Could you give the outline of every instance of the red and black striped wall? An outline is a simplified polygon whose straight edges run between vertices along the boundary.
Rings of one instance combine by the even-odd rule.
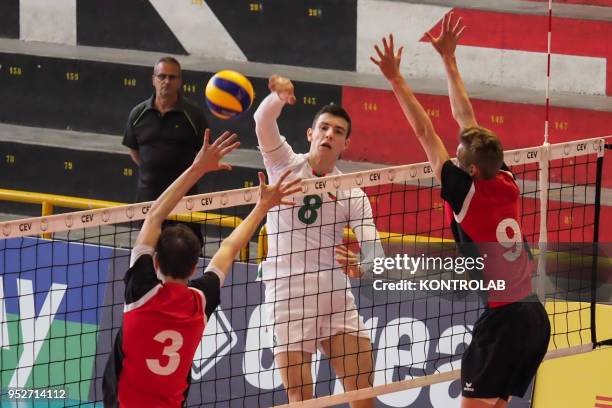
[[[150,96],[152,67],[100,62],[0,53],[0,64],[7,69],[0,70],[0,94],[10,95],[10,102],[0,112],[0,122],[31,126],[122,135],[130,108]],[[390,91],[296,81],[297,106],[286,108],[279,121],[281,132],[290,138],[297,151],[304,151],[308,149],[305,133],[316,111],[329,102],[342,104],[353,117],[353,135],[349,149],[343,158],[347,160],[391,164],[398,164],[425,161],[424,153],[414,146],[415,141],[410,128]],[[544,128],[544,107],[540,105],[473,99],[474,107],[480,123],[500,134],[506,150],[542,144]],[[550,142],[554,143],[612,134],[612,112],[572,108],[550,107]],[[455,151],[458,127],[452,118],[447,96],[442,95],[422,95],[418,96],[450,151]],[[234,121],[221,121],[208,114],[209,123],[215,133],[228,128],[241,134],[243,147],[254,149],[256,144],[252,114]],[[200,71],[184,71],[184,94],[204,106],[204,86],[213,73]],[[257,96],[253,109],[267,92],[267,78],[251,78]],[[606,187],[612,186],[612,161],[608,161],[604,169]]]

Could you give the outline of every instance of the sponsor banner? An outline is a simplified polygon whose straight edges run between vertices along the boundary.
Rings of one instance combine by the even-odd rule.
[[[69,399],[84,401],[100,401],[103,370],[122,319],[123,295],[123,277],[128,267],[129,251],[29,238],[1,241],[0,253],[0,376],[2,389],[21,387],[65,387]],[[483,309],[477,293],[428,290],[377,289],[374,275],[353,283],[353,293],[373,344],[374,354],[374,384],[379,385],[460,368],[461,355],[471,340],[472,327]],[[286,396],[273,357],[274,335],[265,318],[264,283],[256,281],[257,266],[236,263],[222,290],[222,303],[209,322],[195,355],[191,373],[192,382],[188,403],[200,406],[230,405],[251,406],[269,406],[286,402]],[[445,407],[458,406],[462,385],[455,381],[379,396],[377,407],[422,406]],[[315,395],[321,396],[344,392],[326,357],[318,353],[313,358],[312,373],[316,380]],[[412,259],[388,255],[395,265],[388,269],[384,261],[380,263],[392,275],[402,269],[405,275],[420,275],[415,264],[427,261],[423,255],[411,253]],[[561,254],[570,248],[555,247],[555,260],[564,260]],[[565,264],[572,264],[589,255],[582,252],[582,258],[572,255]],[[381,274],[388,283],[401,277]],[[448,256],[438,248],[431,256]],[[564,276],[563,282],[580,278]],[[91,285],[93,292],[85,291]]]
[[[264,284],[256,280],[257,266],[236,263],[222,290],[222,303],[208,323],[195,356],[191,372],[192,382],[187,405],[209,406],[237,404],[241,406],[271,406],[287,402],[279,371],[275,365],[272,350],[274,340],[271,328],[266,322],[264,305]],[[455,300],[433,296],[415,300],[399,292],[390,292],[383,297],[372,289],[372,279],[360,284],[355,280],[353,292],[373,342],[376,375],[374,380],[376,385],[460,368],[460,356],[471,339],[470,331],[481,310],[476,296]],[[91,400],[100,400],[103,370],[122,316],[123,286],[122,278],[127,268],[128,256],[118,258],[110,270],[109,279],[114,280],[106,292],[104,315],[100,324],[95,372],[96,380],[91,392]],[[378,400],[378,407],[427,406],[431,404],[436,407],[458,406],[460,391],[459,380],[382,396]],[[316,380],[315,395],[321,396],[344,392],[331,369],[328,360],[318,352],[314,357],[313,376]]]
[[[113,250],[104,247],[31,238],[17,238],[0,241],[0,389],[5,390],[12,388],[38,388],[59,387],[66,392],[66,399],[88,400],[96,350],[96,339],[103,303],[107,270],[113,259]]]
[[[267,322],[264,301],[264,284],[260,282],[248,282],[256,276],[256,267],[236,264],[229,282],[222,292],[222,304],[215,317],[209,323],[193,364],[189,404],[208,406],[237,404],[241,406],[269,406],[287,402],[279,371],[275,364],[272,351],[274,336]],[[400,292],[375,293],[370,279],[360,282],[355,280],[353,292],[373,343],[374,353],[374,384],[378,385],[460,368],[460,356],[471,340],[471,328],[482,310],[475,295],[471,294],[457,299],[434,296],[413,296]],[[459,406],[460,385],[458,380],[381,396],[377,398],[377,407],[433,406],[438,407]],[[316,381],[315,396],[321,396],[342,393],[344,388],[336,378],[326,358],[318,352],[313,357],[312,374]]]

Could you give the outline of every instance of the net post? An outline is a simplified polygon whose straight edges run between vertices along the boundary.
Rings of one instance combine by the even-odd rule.
[[[597,290],[598,258],[599,250],[598,246],[599,242],[599,229],[600,213],[601,195],[602,179],[604,154],[603,141],[600,144],[600,150],[598,153],[597,161],[594,206],[595,204],[594,213],[593,242],[591,276],[591,302],[590,315],[591,341],[593,344],[593,348],[595,348],[597,344],[596,315],[597,295]]]
[[[543,304],[545,301],[545,286],[546,264],[547,242],[547,224],[548,202],[549,176],[550,144],[546,141],[542,146],[540,150],[539,171],[539,182],[540,216],[539,239],[539,253],[537,269],[536,291],[539,299]]]

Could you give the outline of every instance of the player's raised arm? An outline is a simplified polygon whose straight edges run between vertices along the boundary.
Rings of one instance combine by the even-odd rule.
[[[264,153],[272,151],[279,147],[282,143],[280,132],[276,122],[285,104],[295,104],[296,99],[294,93],[294,88],[292,83],[289,79],[276,75],[272,75],[269,79],[269,88],[271,93],[265,98],[262,101],[254,114],[255,127],[259,145]]]
[[[394,93],[404,113],[426,153],[436,179],[440,182],[442,166],[449,158],[448,153],[440,138],[436,133],[430,118],[416,98],[412,90],[404,78],[401,74],[399,69],[403,47],[402,47],[395,53],[393,35],[391,34],[388,39],[383,37],[382,42],[383,51],[376,45],[374,46],[378,59],[371,57],[372,62],[378,66],[384,76],[390,83]]]
[[[209,143],[210,135],[210,130],[206,128],[204,136],[204,142],[202,147],[195,158],[191,166],[184,171],[164,192],[153,204],[150,209],[137,238],[135,245],[146,245],[151,247],[155,247],[161,232],[161,227],[162,223],[183,197],[189,190],[204,174],[217,170],[231,170],[230,165],[219,162],[223,157],[238,147],[240,143],[235,141],[237,136],[226,131],[211,144]]]
[[[261,172],[258,173],[259,179],[259,200],[251,212],[232,232],[222,243],[220,247],[211,260],[210,267],[226,275],[230,269],[235,258],[242,248],[247,244],[266,215],[269,209],[279,205],[294,205],[296,204],[287,197],[301,191],[300,183],[302,179],[286,180],[291,171],[287,170],[281,175],[276,183],[272,185],[267,185],[265,181],[265,175]]]
[[[426,32],[427,37],[430,39],[433,46],[440,55],[443,61],[447,76],[449,97],[453,116],[462,129],[478,126],[470,100],[459,72],[456,60],[455,53],[456,46],[466,27],[462,22],[461,17],[454,21],[452,12],[443,17],[440,34],[435,38],[430,32]]]

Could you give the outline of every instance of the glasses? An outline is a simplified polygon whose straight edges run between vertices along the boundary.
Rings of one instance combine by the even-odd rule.
[[[156,74],[155,76],[159,81],[163,81],[166,79],[171,80],[169,81],[177,79],[178,77],[177,75],[169,74]]]

